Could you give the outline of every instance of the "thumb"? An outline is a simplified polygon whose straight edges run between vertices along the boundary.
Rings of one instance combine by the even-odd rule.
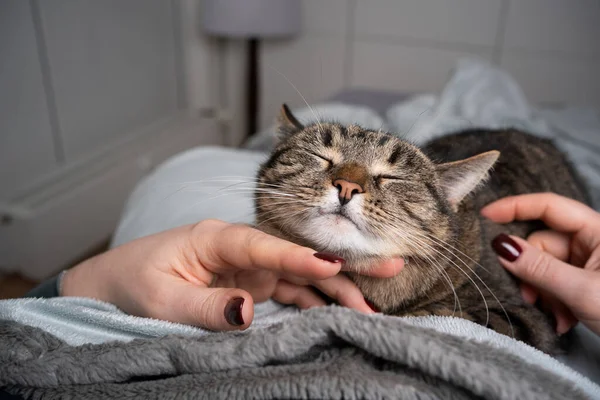
[[[242,330],[248,328],[253,320],[254,312],[254,304],[251,295],[244,290],[233,288],[213,288],[199,287],[193,284],[186,282],[179,285],[173,285],[172,300],[170,309],[166,310],[164,318],[174,322],[197,326],[207,329],[217,331]]]
[[[574,305],[580,296],[581,290],[586,286],[588,277],[586,271],[563,262],[546,252],[542,251],[521,238],[500,233],[492,242],[492,247],[497,254],[502,265],[514,275],[535,288],[548,292],[567,305]]]

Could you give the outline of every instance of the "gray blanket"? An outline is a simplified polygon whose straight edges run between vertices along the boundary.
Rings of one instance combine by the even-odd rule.
[[[37,328],[6,320],[0,322],[0,384],[8,392],[30,398],[132,399],[136,398],[245,399],[306,398],[361,399],[401,398],[410,399],[468,399],[475,398],[504,399],[580,399],[586,397],[574,383],[535,364],[493,346],[415,326],[396,318],[373,318],[342,307],[327,307],[306,311],[275,325],[246,332],[213,334],[196,337],[167,336],[160,338],[73,346]]]

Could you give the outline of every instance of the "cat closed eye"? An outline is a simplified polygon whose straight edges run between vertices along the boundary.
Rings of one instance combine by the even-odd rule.
[[[407,181],[404,178],[390,175],[379,175],[373,178],[378,183],[380,183],[385,180],[403,181]]]
[[[318,158],[327,162],[328,164],[328,168],[331,168],[334,164],[332,160],[328,158],[318,154],[317,153],[309,152],[312,155]]]

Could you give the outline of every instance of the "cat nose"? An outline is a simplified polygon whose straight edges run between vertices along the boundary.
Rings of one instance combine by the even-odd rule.
[[[364,193],[363,188],[359,184],[342,179],[337,179],[333,181],[333,185],[338,189],[339,195],[339,201],[342,206],[349,202],[355,194]]]

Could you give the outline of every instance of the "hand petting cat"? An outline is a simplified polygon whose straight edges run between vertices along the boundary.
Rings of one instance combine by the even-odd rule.
[[[340,304],[368,313],[374,312],[367,304],[361,292],[349,278],[339,273],[344,265],[342,259],[330,254],[317,253],[313,250],[280,239],[244,225],[235,225],[215,220],[207,220],[198,223],[173,229],[133,241],[85,261],[66,272],[61,282],[61,295],[90,297],[112,303],[127,313],[198,326],[213,330],[226,330],[245,329],[251,324],[254,314],[254,303],[273,298],[285,304],[295,304],[301,308],[325,305],[325,301],[310,288],[315,287]],[[389,260],[367,273],[374,277],[393,277],[403,268],[403,260]]]
[[[550,193],[541,193],[507,197],[490,204],[481,210],[482,215],[498,223],[507,223],[513,221],[542,220],[551,229],[534,233],[525,240],[515,237],[501,234],[493,240],[492,245],[499,256],[501,264],[509,271],[523,281],[522,292],[524,299],[532,304],[539,300],[542,306],[553,312],[557,320],[557,332],[562,335],[579,321],[597,334],[600,334],[600,214],[582,203]]]

